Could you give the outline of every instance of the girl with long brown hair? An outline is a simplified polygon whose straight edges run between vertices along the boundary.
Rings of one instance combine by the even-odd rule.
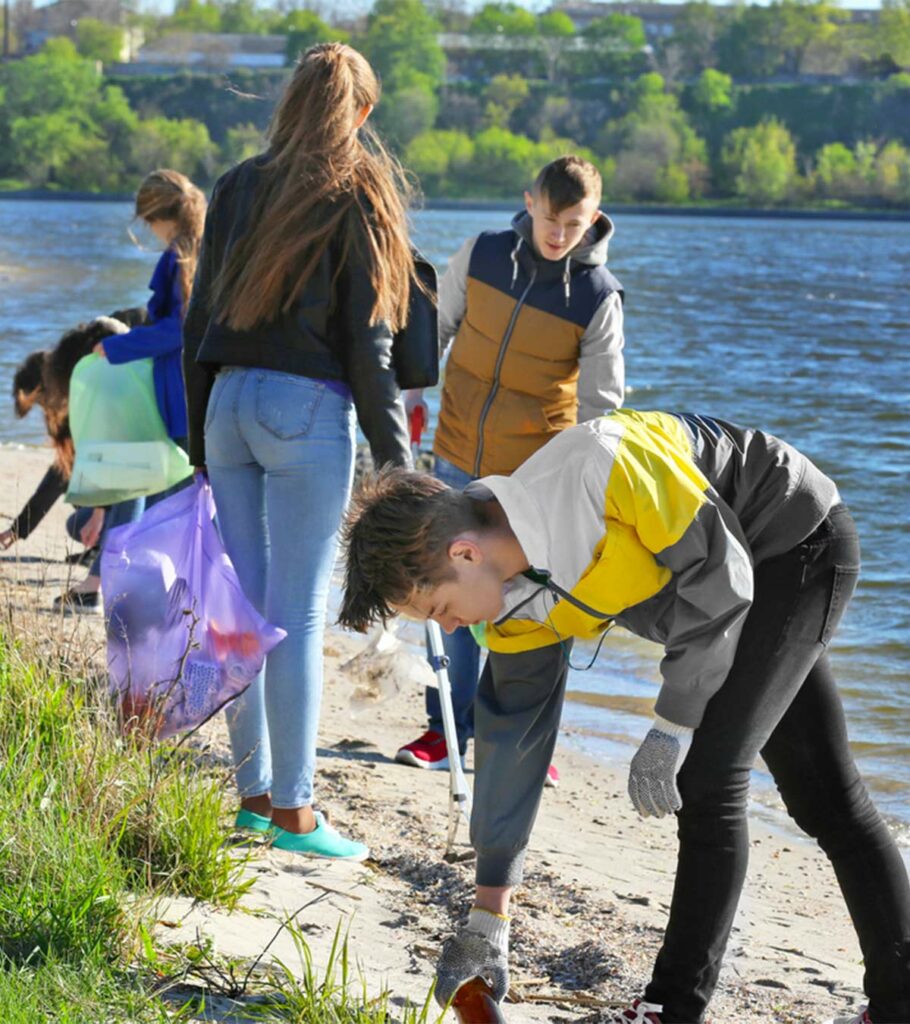
[[[392,359],[393,335],[406,323],[415,270],[407,229],[407,186],[400,168],[365,124],[379,97],[379,85],[369,62],[349,46],[328,42],[304,52],[270,125],[267,151],[234,167],[216,183],[209,209],[195,288],[185,325],[184,367],[187,386],[191,462],[209,473],[224,541],[246,592],[270,622],[287,630],[287,638],[268,656],[263,675],[227,710],[240,802],[237,825],[271,833],[275,847],[320,857],[364,859],[368,848],[337,833],[313,807],[313,778],[323,670],[322,648],[328,588],[341,517],[348,500],[353,472],[355,410],[377,465],[409,463],[408,435]]]
[[[152,294],[147,305],[147,322],[121,334],[111,335],[96,345],[94,351],[116,365],[146,358],[153,358],[153,376],[158,407],[170,437],[185,449],[187,442],[187,422],[182,367],[182,323],[191,295],[205,217],[206,203],[204,193],[185,175],[173,169],[157,169],[148,174],[141,183],[136,195],[134,213],[150,230],[164,247],[149,284]],[[103,509],[95,509],[84,527],[87,536],[99,540],[113,525],[138,518],[142,511],[171,492],[167,491]],[[67,611],[94,612],[101,610],[99,565],[97,561],[90,570],[88,577],[55,600],[55,608],[62,604]]]
[[[138,190],[135,202],[135,217],[143,221],[164,247],[149,284],[152,294],[148,304],[149,322],[99,344],[94,350],[115,364],[151,357],[154,361],[154,378],[157,402],[170,437],[186,446],[187,422],[182,367],[182,323],[191,297],[206,211],[205,195],[185,174],[169,169],[157,169],[146,176]]]

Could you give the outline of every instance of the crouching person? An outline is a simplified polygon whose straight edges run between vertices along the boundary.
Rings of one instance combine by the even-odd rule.
[[[509,477],[487,476],[457,493],[429,476],[396,470],[368,481],[353,504],[346,527],[347,567],[341,622],[356,630],[400,612],[437,622],[448,631],[467,624],[482,632],[491,653],[480,684],[476,713],[477,770],[471,837],[477,853],[476,898],[467,923],[445,945],[438,967],[436,996],[442,1003],[474,975],[490,979],[499,1000],[506,993],[510,894],[522,878],[524,856],[558,730],[572,638],[595,639],[614,622],[665,647],[655,720],[630,765],[628,794],[641,815],[678,817],[679,854],[675,887],[664,941],[644,995],[614,1019],[622,1024],[699,1024],[715,987],[746,872],[749,846],[746,815],[750,770],[760,751],[796,824],[817,840],[834,867],[862,947],[869,1006],[840,1024],[910,1022],[910,886],[896,844],[871,802],[853,761],[827,648],[856,584],[860,556],[855,526],[833,483],[801,453],[770,435],[703,416],[621,410],[560,433]]]

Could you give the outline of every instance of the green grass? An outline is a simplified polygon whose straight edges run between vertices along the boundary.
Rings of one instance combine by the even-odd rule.
[[[102,953],[113,956],[125,947],[129,931],[121,909],[127,892],[144,897],[179,894],[232,906],[243,893],[242,862],[224,845],[225,779],[186,757],[168,756],[167,748],[121,739],[103,684],[86,673],[83,679],[65,679],[50,667],[24,661],[16,648],[0,640],[0,952],[16,962],[40,952],[66,958]]]
[[[192,1007],[181,1008],[177,1003],[169,1005],[150,997],[148,987],[140,976],[99,960],[87,960],[74,965],[50,957],[37,964],[19,964],[0,961],[0,1020],[7,1024],[118,1024],[173,1024],[181,1020],[189,1020]]]
[[[290,918],[279,930],[286,930],[293,940],[297,956],[297,964],[288,964],[276,959],[262,966],[257,961],[250,964],[217,956],[210,945],[186,947],[158,952],[147,948],[148,962],[162,980],[162,989],[176,991],[184,1001],[189,990],[220,994],[231,1000],[231,1018],[264,1024],[404,1024],[439,1024],[442,1016],[429,991],[422,1005],[393,1006],[390,994],[385,990],[370,998],[366,977],[351,962],[348,939],[338,925],[326,965],[321,971],[315,967],[310,949],[297,925]],[[203,1009],[206,997],[201,994],[182,1005]],[[178,967],[180,985],[175,985]]]
[[[219,960],[207,946],[158,949],[151,929],[159,899],[177,894],[233,909],[252,883],[244,870],[248,853],[227,844],[229,777],[186,745],[122,736],[93,652],[20,631],[15,642],[0,632],[0,1023],[5,1024],[154,1024],[190,1020],[213,994],[242,1000],[232,1015],[254,1021],[304,1021],[316,1024],[426,1024],[431,1020],[429,995],[425,1006],[392,1010],[387,992],[369,999],[366,982],[350,965],[347,939],[337,935],[327,969],[318,974],[301,932],[288,921],[300,961],[296,969],[271,961],[233,962]]]
[[[358,985],[354,983],[354,971],[350,962],[347,934],[342,939],[340,926],[336,931],[332,948],[324,972],[320,973],[315,969],[309,949],[299,929],[291,925],[289,931],[294,941],[299,961],[293,968],[279,961],[273,964],[270,973],[275,989],[280,995],[280,1000],[265,1008],[260,1019],[265,1021],[288,1022],[306,1021],[310,1024],[385,1024],[394,1020],[409,1024],[426,1024],[441,1017],[429,991],[423,1006],[406,1006],[401,1017],[392,1009],[387,991],[373,999],[369,998],[366,980],[360,972],[356,972]]]

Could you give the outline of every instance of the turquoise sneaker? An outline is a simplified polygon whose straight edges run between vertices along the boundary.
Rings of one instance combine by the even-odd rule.
[[[269,831],[272,824],[270,818],[262,816],[243,808],[241,808],[237,813],[235,820],[235,828],[250,830],[256,832],[264,833]]]
[[[319,858],[356,861],[364,861],[369,855],[369,849],[366,845],[345,838],[326,822],[322,813],[316,810],[315,815],[317,826],[312,832],[303,834],[293,833],[273,825],[270,830],[273,848]]]

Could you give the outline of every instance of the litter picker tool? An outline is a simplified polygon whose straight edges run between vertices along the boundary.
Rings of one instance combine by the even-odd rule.
[[[448,668],[449,660],[445,653],[439,624],[429,618],[426,623],[426,634],[429,662],[436,675],[449,763],[450,791],[448,829],[445,855],[446,859],[455,859],[454,843],[457,831],[459,812],[470,827],[471,797],[462,766],[455,724]],[[418,456],[421,436],[426,423],[425,407],[418,405],[412,410],[410,418],[410,437],[415,464]]]

